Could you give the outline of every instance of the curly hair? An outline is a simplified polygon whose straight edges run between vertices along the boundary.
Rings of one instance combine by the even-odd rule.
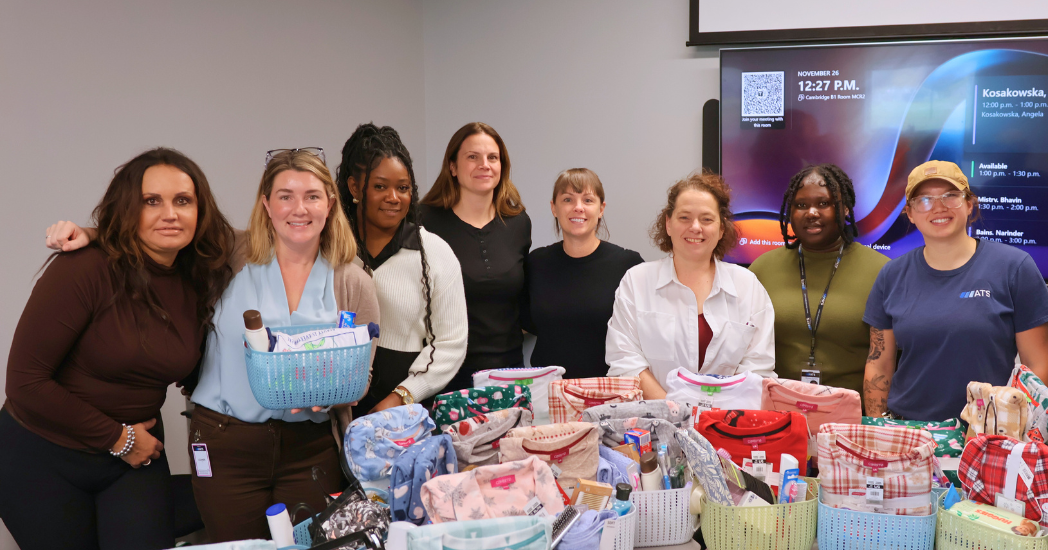
[[[688,190],[695,190],[709,193],[718,204],[718,212],[723,232],[721,238],[714,249],[713,254],[718,260],[722,260],[727,253],[736,246],[738,231],[734,223],[734,218],[730,207],[731,191],[724,179],[720,176],[705,170],[700,173],[694,173],[677,182],[667,190],[667,200],[666,204],[649,230],[649,234],[654,244],[662,251],[667,253],[672,252],[673,247],[671,239],[666,228],[666,221],[673,213],[676,208],[677,201],[681,193]]]
[[[113,178],[103,197],[91,214],[97,229],[96,245],[106,254],[115,282],[124,292],[115,294],[114,300],[124,298],[144,304],[148,310],[163,319],[170,319],[150,285],[150,276],[145,259],[146,254],[138,237],[138,228],[142,203],[142,185],[145,172],[152,166],[165,165],[175,168],[186,174],[193,182],[197,199],[197,225],[192,242],[178,252],[173,266],[184,281],[195,290],[197,297],[196,311],[198,320],[207,330],[212,328],[215,305],[232,278],[232,269],[228,263],[234,247],[234,231],[219,209],[206,178],[199,166],[179,151],[167,148],[157,148],[142,153],[117,169]]]
[[[388,126],[378,127],[372,123],[360,124],[342,148],[342,160],[336,172],[336,183],[342,202],[342,207],[352,227],[357,230],[357,248],[366,270],[369,274],[373,273],[366,245],[367,225],[360,217],[367,211],[367,191],[372,171],[386,158],[398,159],[407,170],[411,183],[411,200],[405,220],[414,223],[414,231],[418,241],[422,271],[421,279],[425,300],[424,324],[428,341],[422,344],[430,346],[429,360],[425,370],[410,373],[415,376],[428,371],[434,360],[435,348],[431,345],[435,338],[432,321],[432,296],[430,270],[421,234],[422,225],[419,204],[419,193],[410,154],[395,129]],[[361,194],[358,205],[354,204],[348,183],[350,176],[360,183]]]
[[[829,191],[835,207],[837,227],[845,245],[850,244],[859,234],[855,221],[854,212],[856,198],[853,183],[847,174],[840,168],[833,164],[808,165],[792,177],[789,185],[783,197],[783,201],[780,209],[780,228],[786,248],[790,249],[797,248],[800,244],[796,235],[789,235],[790,213],[796,194],[809,176],[815,174],[823,179],[823,184]]]

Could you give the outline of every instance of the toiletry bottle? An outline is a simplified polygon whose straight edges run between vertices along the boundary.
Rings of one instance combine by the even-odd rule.
[[[658,464],[657,454],[651,450],[642,455],[641,460],[641,484],[642,490],[647,491],[662,490],[664,487],[663,477]]]
[[[616,512],[619,517],[623,516],[629,513],[632,507],[632,505],[629,500],[632,487],[626,483],[618,483],[616,486],[616,491],[615,498],[612,502],[611,509]]]
[[[266,511],[267,520],[271,533],[272,539],[278,547],[290,546],[295,544],[293,533],[293,529],[289,515],[285,504],[281,503],[277,503],[269,507]]]
[[[269,338],[268,333],[263,323],[260,312],[256,310],[246,310],[243,314],[245,326],[245,334],[247,342],[254,351],[265,352],[269,352]]]
[[[791,497],[791,486],[798,480],[799,472],[799,464],[796,458],[789,454],[783,453],[780,458],[780,467],[781,479],[779,488],[778,503],[782,504],[792,502]]]

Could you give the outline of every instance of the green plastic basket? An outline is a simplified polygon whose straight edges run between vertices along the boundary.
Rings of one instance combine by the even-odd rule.
[[[943,507],[943,499],[945,495],[940,495],[938,503],[938,519],[936,535],[936,550],[1048,550],[1048,537],[1035,538],[1016,535],[999,531],[959,517],[954,513],[950,512]]]
[[[817,493],[818,483],[814,478],[803,478],[809,485],[808,499],[799,503],[741,507],[721,505],[708,500],[703,495],[702,512],[700,516],[702,534],[707,545],[712,550],[810,550],[816,538],[818,505]]]

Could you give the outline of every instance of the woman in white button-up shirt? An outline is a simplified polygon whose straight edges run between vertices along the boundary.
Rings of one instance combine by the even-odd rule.
[[[645,399],[665,399],[666,375],[680,366],[699,373],[730,375],[749,370],[766,377],[774,377],[774,312],[768,293],[751,272],[737,265],[722,262],[723,255],[738,241],[732,218],[728,187],[718,175],[694,174],[670,187],[667,204],[652,227],[652,238],[660,249],[671,254],[667,258],[638,265],[628,271],[617,288],[613,315],[609,322],[606,349],[609,376],[639,376]],[[703,351],[699,342],[708,343]]]

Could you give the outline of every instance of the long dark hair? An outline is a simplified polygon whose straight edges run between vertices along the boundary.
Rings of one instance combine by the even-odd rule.
[[[845,245],[851,243],[858,235],[854,214],[855,202],[855,193],[852,181],[848,175],[839,167],[833,164],[808,165],[792,177],[788,189],[784,194],[783,201],[780,211],[780,228],[786,248],[790,249],[798,247],[800,243],[796,235],[788,235],[788,226],[790,222],[790,210],[797,192],[803,184],[806,178],[815,173],[822,177],[834,203],[836,212],[836,222],[841,236]]]
[[[422,344],[432,344],[435,338],[432,322],[430,271],[421,233],[421,218],[419,204],[419,193],[410,155],[397,132],[390,126],[378,127],[372,123],[360,124],[342,148],[342,160],[336,172],[336,182],[343,209],[357,235],[358,251],[367,272],[372,272],[366,244],[366,224],[359,214],[348,185],[348,178],[353,177],[360,185],[359,212],[367,213],[367,191],[372,170],[384,159],[395,158],[403,164],[409,174],[411,183],[411,200],[405,220],[414,223],[413,230],[418,241],[422,270],[422,282],[425,300],[424,324],[427,337]],[[411,374],[415,375],[427,372],[434,359],[435,349],[431,346],[429,360],[425,370]]]
[[[197,318],[206,329],[213,328],[213,316],[216,303],[233,276],[229,262],[234,246],[233,229],[218,208],[207,180],[199,166],[180,152],[166,148],[157,148],[142,153],[117,169],[114,178],[91,216],[98,231],[96,244],[106,255],[118,289],[115,299],[124,297],[144,304],[149,310],[163,319],[170,319],[151,287],[145,253],[138,237],[139,222],[142,205],[142,181],[146,170],[152,166],[165,165],[178,169],[190,177],[194,184],[197,201],[197,224],[193,241],[177,253],[173,268],[197,293]]]

